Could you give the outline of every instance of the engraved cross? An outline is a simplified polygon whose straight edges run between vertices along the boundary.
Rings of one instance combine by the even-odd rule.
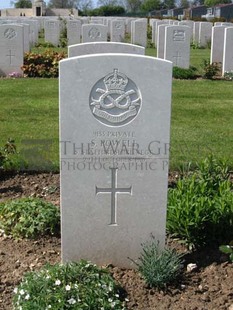
[[[175,59],[175,66],[177,66],[179,62],[179,58],[182,58],[179,52],[180,51],[177,51],[175,56],[173,56],[173,59]]]
[[[117,194],[128,194],[132,195],[132,186],[125,188],[117,187],[117,172],[118,168],[110,168],[111,172],[111,187],[109,188],[98,188],[96,185],[96,195],[100,193],[102,194],[105,193],[110,193],[111,195],[111,221],[109,225],[117,225]]]
[[[9,54],[5,56],[10,57],[10,66],[12,63],[12,57],[15,57],[14,53],[13,55],[12,52],[13,51],[9,50]]]

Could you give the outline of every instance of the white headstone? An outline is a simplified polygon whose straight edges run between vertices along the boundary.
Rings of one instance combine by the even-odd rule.
[[[174,66],[180,67],[183,68],[189,68],[190,62],[190,37],[191,31],[190,27],[186,26],[167,26],[165,29],[165,42],[164,59],[172,61]]]
[[[233,27],[228,27],[225,29],[224,42],[223,59],[222,74],[223,76],[225,72],[229,71],[233,71]]]
[[[132,54],[145,55],[145,48],[140,46],[126,43],[112,42],[95,42],[91,43],[86,43],[74,45],[68,47],[68,57],[72,57],[86,55],[90,54],[109,53],[127,53]]]
[[[88,42],[96,42],[107,41],[107,35],[108,27],[104,25],[96,24],[85,24],[83,25],[82,26],[82,41],[83,43]]]
[[[24,47],[23,26],[14,24],[8,24],[4,25],[0,25],[0,76],[6,76],[14,72],[18,74],[22,74],[21,66],[23,65]]]
[[[48,42],[54,45],[54,46],[58,46],[59,45],[60,35],[60,21],[58,20],[46,20],[45,23],[45,30],[44,28],[45,34],[45,42]]]
[[[200,22],[199,35],[199,45],[202,47],[206,47],[209,42],[210,44],[211,39],[212,29],[213,24],[210,22]]]
[[[147,43],[147,20],[145,19],[137,19],[139,20],[134,20],[131,25],[132,29],[131,30],[131,42],[132,44],[136,44],[141,46],[146,47]]]
[[[193,33],[193,41],[195,44],[199,44],[199,34],[200,26],[200,22],[194,22]]]
[[[224,40],[225,26],[214,26],[212,29],[211,49],[210,63],[216,62],[218,62],[222,63],[223,61],[223,54]]]
[[[162,24],[158,26],[157,35],[157,57],[163,59],[164,59],[164,54],[165,38],[165,28],[169,25],[167,24]]]
[[[151,234],[164,246],[165,234],[168,170],[168,153],[170,122],[171,88],[172,74],[172,63],[154,58],[144,56],[120,54],[104,54],[69,58],[60,62],[60,128],[61,188],[62,223],[62,261],[76,261],[80,259],[86,259],[101,265],[112,264],[121,267],[135,267],[129,258],[137,260],[142,250],[141,244],[149,240]]]
[[[123,42],[125,37],[125,22],[122,20],[112,20],[111,23],[110,37],[112,42]]]
[[[80,20],[68,20],[67,23],[67,32],[68,46],[71,45],[77,44],[81,42],[81,31],[82,25]]]

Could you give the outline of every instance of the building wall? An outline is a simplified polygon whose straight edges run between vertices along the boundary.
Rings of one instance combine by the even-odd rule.
[[[32,11],[32,9],[17,9],[11,8],[13,9],[9,8],[11,9],[5,9],[1,10],[1,15],[2,17],[6,17],[10,16],[15,17],[13,16],[17,17],[21,16],[22,13],[23,17],[25,13],[25,16],[29,17],[33,16]]]
[[[11,8],[13,9],[6,9],[0,10],[1,12],[1,17],[8,17],[12,16],[13,17],[17,17],[22,16],[31,17],[35,16],[33,12],[33,9],[17,9]],[[78,10],[74,9],[73,8],[72,13],[70,9],[46,9],[45,14],[47,16],[68,16],[73,15],[71,16],[77,17],[78,15]]]

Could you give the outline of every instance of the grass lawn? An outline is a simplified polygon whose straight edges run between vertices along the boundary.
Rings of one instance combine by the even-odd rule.
[[[174,170],[186,162],[193,161],[199,161],[204,158],[209,154],[213,154],[219,158],[227,158],[231,160],[231,165],[233,168],[233,154],[232,150],[233,140],[233,116],[232,112],[233,108],[233,87],[232,82],[226,81],[194,80],[173,80],[171,135],[171,169]],[[58,151],[59,147],[58,130],[58,79],[28,79],[0,79],[0,90],[1,94],[0,101],[0,145],[2,146],[6,141],[10,137],[14,139],[19,150],[25,158],[31,155],[31,160],[41,160],[40,155],[44,159],[48,160],[52,166],[58,169]]]

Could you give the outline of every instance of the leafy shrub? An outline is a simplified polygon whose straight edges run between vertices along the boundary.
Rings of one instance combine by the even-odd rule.
[[[40,54],[30,53],[25,53],[24,60],[24,64],[22,67],[23,73],[24,71],[24,76],[29,77],[53,78],[58,77],[59,61],[65,58],[66,57],[65,53],[60,53],[52,51],[47,51],[45,52]]]
[[[203,60],[203,67],[204,73],[203,77],[207,79],[214,79],[212,78],[219,74],[220,68],[220,64],[216,62],[212,63],[211,64],[209,60]]]
[[[143,250],[139,259],[140,263],[136,263],[139,271],[142,275],[146,282],[150,287],[164,288],[170,283],[174,282],[180,274],[182,267],[181,255],[177,254],[175,251],[168,248],[161,250],[159,246],[159,243],[155,241],[154,237],[152,237],[151,241],[146,243],[142,245]]]
[[[58,208],[54,205],[46,202],[40,199],[28,198],[25,198],[4,202],[0,204],[0,228],[4,230],[5,234],[10,234],[14,237],[31,238],[35,238],[42,235],[58,235],[60,231],[60,219],[59,212]]]
[[[6,143],[3,147],[0,147],[0,169],[5,169],[6,167],[10,168],[13,166],[13,162],[11,156],[12,154],[16,154],[17,153],[16,148],[16,144],[15,146],[14,140],[10,139],[8,139]]]
[[[25,275],[20,285],[14,289],[15,294],[13,300],[14,308],[15,310],[24,309],[50,309],[57,310],[64,309],[87,310],[108,310],[112,309],[117,310],[124,310],[124,303],[120,300],[119,293],[119,288],[114,282],[108,271],[83,260],[78,263],[70,263],[63,265],[48,265],[38,272],[31,272]]]
[[[233,197],[232,184],[228,178],[229,172],[226,163],[219,162],[211,156],[200,164],[196,170],[183,178],[178,180],[176,188],[170,189],[168,195],[167,229],[169,233],[184,240],[190,247],[200,247],[209,244],[221,244],[226,241],[233,239]]]
[[[197,78],[197,72],[196,74],[197,69],[196,68],[191,66],[191,67],[187,69],[174,66],[173,69],[173,78],[178,79],[193,79]]]

